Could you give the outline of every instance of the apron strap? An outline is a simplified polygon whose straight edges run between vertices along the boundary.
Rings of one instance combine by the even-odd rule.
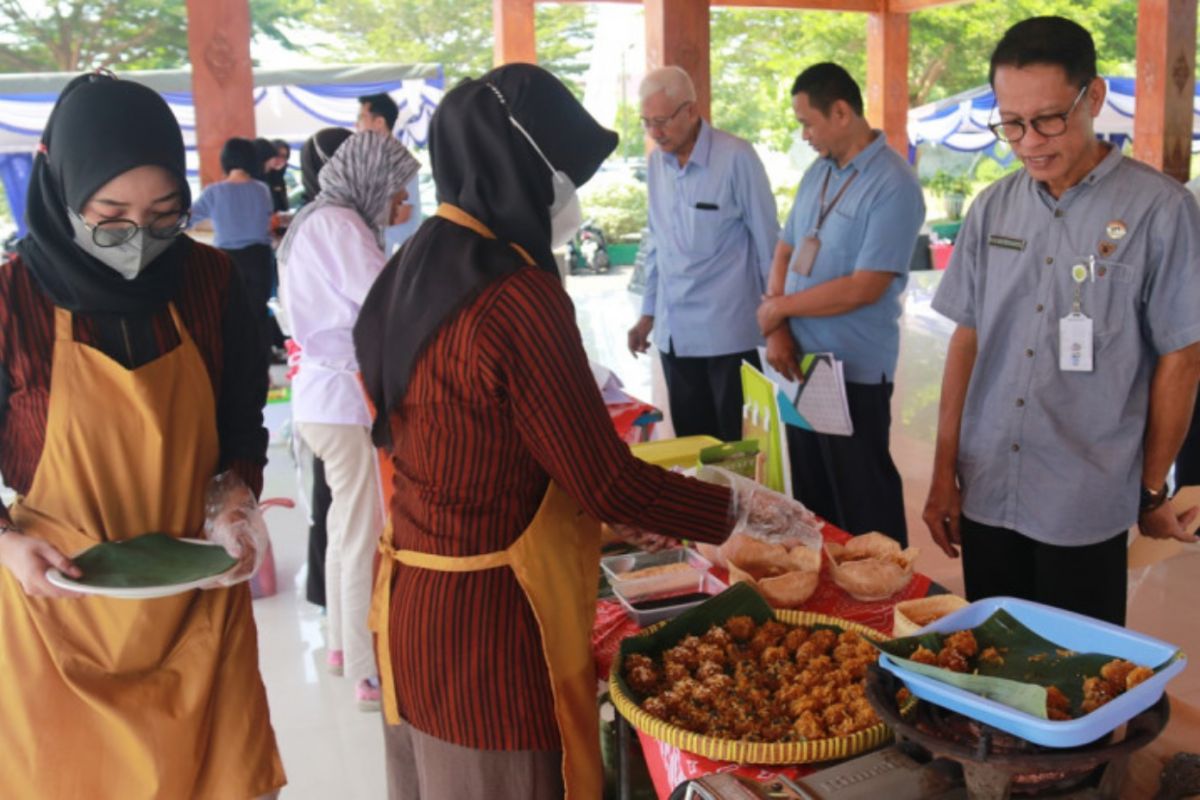
[[[385,721],[390,725],[399,725],[400,718],[394,684],[394,669],[391,656],[390,617],[389,599],[396,564],[445,572],[471,572],[507,566],[511,563],[508,551],[498,551],[479,555],[458,557],[438,555],[409,550],[396,550],[391,543],[392,529],[390,519],[378,544],[379,558],[376,571],[368,617],[370,630],[377,638],[377,651]]]
[[[73,341],[73,328],[72,326],[73,316],[71,312],[61,307],[54,306],[55,324],[55,340],[59,342],[68,342]]]

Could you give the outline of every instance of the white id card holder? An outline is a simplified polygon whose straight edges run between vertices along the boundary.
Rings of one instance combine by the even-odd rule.
[[[1088,372],[1093,371],[1094,340],[1093,333],[1093,320],[1080,312],[1073,312],[1059,320],[1059,367],[1061,371]]]

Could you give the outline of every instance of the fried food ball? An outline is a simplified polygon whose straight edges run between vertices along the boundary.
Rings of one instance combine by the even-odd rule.
[[[674,684],[687,678],[691,677],[691,671],[681,663],[673,661],[665,663],[664,671],[666,679],[669,683]]]
[[[724,628],[714,625],[701,638],[702,643],[717,646],[723,648],[732,642],[729,632]]]
[[[653,666],[639,666],[627,671],[626,678],[631,689],[641,695],[653,694],[657,688],[660,676]]]
[[[1050,720],[1068,720],[1072,718],[1070,712],[1070,702],[1066,695],[1054,685],[1047,687],[1047,715]]]
[[[1154,676],[1154,671],[1147,667],[1139,666],[1130,671],[1126,677],[1125,688],[1127,690],[1131,689]]]
[[[784,638],[784,645],[790,653],[794,654],[801,645],[807,640],[809,633],[808,629],[803,627],[794,627],[788,631]]]
[[[748,616],[735,616],[726,621],[724,627],[735,642],[747,642],[753,635],[756,627],[753,619]]]
[[[699,680],[704,681],[711,676],[724,674],[724,668],[723,664],[713,661],[704,661],[697,669],[694,676]]]
[[[645,712],[658,719],[665,720],[668,718],[669,714],[668,710],[663,700],[658,697],[649,697],[643,702],[641,707]]]
[[[824,726],[820,718],[814,713],[810,711],[805,711],[794,723],[793,727],[802,740],[813,740],[825,738],[826,734]]]
[[[919,645],[915,651],[908,658],[915,662],[932,666],[936,666],[938,662],[938,658],[936,654],[922,645]]]
[[[970,671],[970,666],[966,656],[960,651],[951,647],[945,647],[937,654],[937,666],[952,671],[962,673],[966,673]]]
[[[967,658],[974,657],[978,652],[979,648],[973,632],[969,629],[952,633],[947,636],[943,644],[943,648],[950,648],[957,651]]]
[[[1126,687],[1126,677],[1138,666],[1132,662],[1122,659],[1114,659],[1104,664],[1100,669],[1100,676],[1108,682],[1114,696],[1125,691]]]
[[[1084,680],[1083,687],[1083,700],[1080,706],[1081,711],[1086,714],[1091,712],[1112,700],[1114,696],[1108,682],[1100,677],[1089,677]]]

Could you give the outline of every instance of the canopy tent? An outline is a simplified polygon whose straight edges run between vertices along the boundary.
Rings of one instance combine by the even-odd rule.
[[[444,91],[444,72],[439,64],[371,64],[254,71],[256,136],[287,141],[297,157],[299,145],[313,133],[326,126],[354,127],[359,107],[357,97],[381,92],[391,93],[400,110],[395,133],[409,147],[423,147],[427,141],[429,120]],[[19,230],[23,231],[24,201],[32,159],[47,118],[62,87],[78,73],[0,74],[0,176]],[[188,152],[189,174],[196,175],[195,109],[192,102],[190,69],[122,72],[118,76],[148,85],[163,95],[179,120]]]
[[[995,97],[990,87],[986,85],[910,110],[908,114],[908,134],[911,146],[932,143],[962,152],[984,151],[1001,161],[1008,161],[1012,155],[1007,145],[998,142],[987,126],[995,104]],[[1106,100],[1094,124],[1097,135],[1120,146],[1132,137],[1135,105],[1135,79],[1125,77],[1104,77],[1108,87]],[[1193,140],[1200,140],[1200,83],[1198,83],[1193,108]]]

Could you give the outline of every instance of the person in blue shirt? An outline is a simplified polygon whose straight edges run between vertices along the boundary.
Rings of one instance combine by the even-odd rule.
[[[249,303],[260,326],[264,346],[269,348],[271,340],[267,303],[273,288],[275,271],[270,229],[273,204],[271,192],[266,184],[252,177],[260,165],[254,141],[236,137],[228,140],[222,148],[221,163],[226,179],[207,186],[192,206],[191,225],[207,219],[211,221],[214,233],[213,244],[229,255],[246,288]]]
[[[905,544],[907,539],[901,478],[889,451],[890,405],[899,347],[899,318],[909,262],[925,213],[922,191],[913,170],[864,119],[861,91],[851,76],[835,63],[820,63],[801,72],[792,86],[793,109],[805,139],[821,156],[803,176],[775,252],[767,294],[757,315],[767,342],[767,361],[787,377],[796,377],[800,352],[829,352],[842,361],[853,431],[851,436],[825,435],[791,427],[787,428],[795,498],[851,534],[880,531]]]
[[[647,170],[650,242],[645,256],[646,286],[641,317],[628,334],[628,347],[634,354],[647,352],[651,330],[662,357],[672,421],[677,436],[707,434],[728,442],[742,439],[742,396],[740,368],[743,359],[759,367],[757,348],[762,342],[754,316],[764,290],[779,228],[774,198],[762,163],[749,142],[713,128],[700,115],[691,78],[681,68],[672,66],[652,71],[644,77],[640,89],[643,125],[658,147],[649,157]]]

